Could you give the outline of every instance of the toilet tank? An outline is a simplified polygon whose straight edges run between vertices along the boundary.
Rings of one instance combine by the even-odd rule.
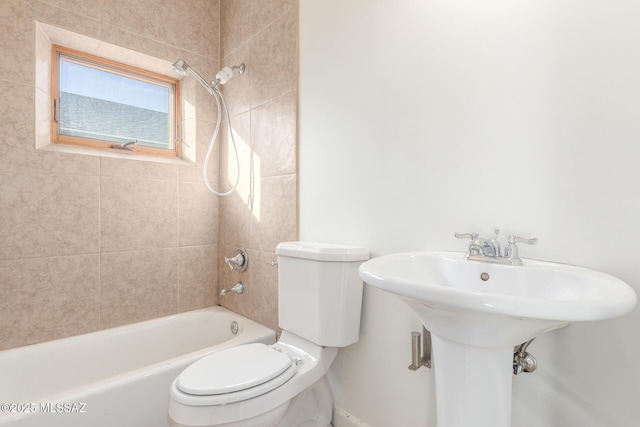
[[[364,248],[331,244],[303,242],[284,242],[277,245],[278,270],[279,327],[322,346],[333,347],[343,347],[358,342],[359,334],[363,284],[358,273],[359,265],[369,258],[369,252]]]

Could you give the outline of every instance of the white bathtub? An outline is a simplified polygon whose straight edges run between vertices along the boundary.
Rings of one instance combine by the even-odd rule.
[[[202,309],[96,332],[0,352],[0,426],[41,427],[166,427],[170,383],[183,369],[205,355],[227,347],[252,342],[274,343],[277,337],[273,331],[248,319],[220,307]],[[234,335],[230,330],[233,321],[238,323],[238,333]]]

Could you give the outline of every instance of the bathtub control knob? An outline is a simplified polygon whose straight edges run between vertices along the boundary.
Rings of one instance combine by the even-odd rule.
[[[228,265],[231,270],[238,270],[239,272],[243,272],[247,269],[248,263],[248,254],[245,248],[238,248],[236,255],[230,258],[226,257],[224,259],[225,263]]]

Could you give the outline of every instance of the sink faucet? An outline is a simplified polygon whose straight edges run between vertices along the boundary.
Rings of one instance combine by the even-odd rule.
[[[494,231],[495,235],[490,238],[479,237],[478,233],[455,233],[454,236],[460,239],[470,239],[469,252],[465,258],[472,260],[498,263],[510,265],[523,265],[521,258],[520,260],[517,243],[532,244],[537,244],[538,238],[525,238],[520,236],[512,235],[507,236],[507,243],[502,251],[498,236],[501,230],[495,227]]]
[[[499,241],[497,239],[500,231],[497,227],[494,231],[495,235],[491,238],[486,238],[478,237],[477,232],[475,238],[473,238],[469,248],[469,253],[473,255],[487,256],[492,258],[501,257],[501,246]]]

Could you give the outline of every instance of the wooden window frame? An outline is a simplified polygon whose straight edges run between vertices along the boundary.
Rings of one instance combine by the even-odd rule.
[[[137,153],[180,158],[181,138],[180,91],[180,80],[171,77],[76,50],[57,45],[52,45],[51,78],[51,128],[53,144],[60,144],[80,146],[101,149],[107,149],[125,154]],[[128,145],[132,150],[113,149],[114,142],[110,141],[65,135],[59,134],[59,129],[57,105],[59,105],[60,94],[59,79],[59,54],[78,59],[80,63],[87,63],[101,70],[150,83],[168,87],[173,94],[173,102],[170,102],[169,111],[169,122],[170,136],[173,140],[173,149],[156,148],[139,145]]]

